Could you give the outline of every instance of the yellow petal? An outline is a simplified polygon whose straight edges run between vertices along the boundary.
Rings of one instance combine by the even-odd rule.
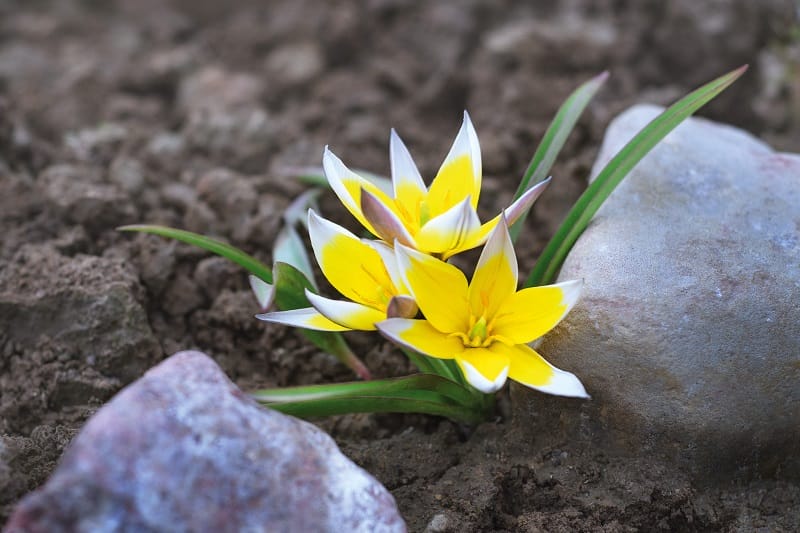
[[[507,347],[510,358],[510,366],[508,377],[524,385],[549,394],[572,397],[587,398],[589,397],[580,381],[574,374],[559,369],[553,366],[534,350],[526,345],[519,345],[512,347]]]
[[[459,243],[465,239],[480,226],[477,214],[470,203],[470,198],[466,198],[460,203],[454,206],[444,213],[428,221],[419,231],[416,237],[416,248],[427,253],[444,253],[459,246]]]
[[[427,189],[415,164],[407,148],[393,128],[390,137],[390,156],[392,180],[394,190],[395,202],[397,210],[408,226],[415,229],[420,226],[420,210],[421,204],[427,193]]]
[[[310,292],[306,289],[306,296],[313,307],[328,319],[348,329],[363,331],[370,331],[375,330],[375,323],[385,319],[387,314],[383,311],[361,304],[353,302],[332,300]]]
[[[431,217],[436,216],[446,211],[457,203],[470,196],[473,209],[477,209],[481,184],[481,157],[478,139],[468,115],[465,111],[463,124],[452,146],[439,171],[431,184],[426,201],[430,209]]]
[[[415,247],[415,243],[414,238],[410,235],[403,222],[392,210],[369,191],[363,189],[360,191],[361,201],[361,210],[364,216],[374,229],[380,239],[386,242],[393,242],[396,240],[408,246]]]
[[[456,361],[461,369],[467,381],[474,387],[484,393],[492,393],[500,389],[504,384],[509,371],[510,360],[507,354],[502,350],[495,350],[484,348],[468,348],[456,357]],[[499,345],[499,343],[495,343],[491,346]]]
[[[373,248],[381,257],[383,263],[386,268],[392,282],[396,289],[398,295],[410,295],[410,292],[406,286],[402,274],[398,265],[394,248],[387,243],[377,240],[362,239],[363,243]]]
[[[312,246],[318,263],[328,281],[345,297],[356,302],[375,308],[384,309],[390,300],[397,292],[379,253],[373,248],[363,242],[345,229],[317,215],[313,210],[309,210],[308,228]]]
[[[343,162],[326,147],[323,156],[323,168],[329,184],[339,199],[352,215],[370,232],[379,237],[375,230],[361,211],[361,189],[366,190],[370,192],[390,209],[394,209],[394,201],[379,188],[371,182],[359,176],[345,166]]]
[[[464,236],[464,239],[456,246],[442,254],[442,259],[446,260],[457,254],[477,247],[484,244],[492,230],[496,227],[500,220],[501,215],[500,215],[476,228],[468,234]]]
[[[466,332],[469,326],[469,312],[467,294],[467,281],[462,272],[454,266],[422,253],[397,244],[395,248],[398,265],[408,287],[425,317],[436,329],[443,333]]]
[[[578,299],[582,282],[575,280],[552,285],[528,288],[517,292],[504,301],[495,318],[492,333],[514,344],[522,344],[530,342],[540,337],[556,326],[575,304]]]
[[[259,320],[308,329],[323,331],[346,331],[350,329],[330,320],[313,308],[305,308],[294,310],[273,312],[255,315]]]
[[[442,359],[452,359],[465,350],[461,340],[438,331],[425,320],[398,318],[392,318],[376,323],[377,329],[392,341],[426,355]]]
[[[442,254],[442,259],[446,260],[452,256],[479,246],[484,244],[492,230],[495,228],[500,221],[502,216],[505,215],[509,226],[514,224],[532,205],[544,191],[552,179],[548,178],[529,189],[519,198],[507,208],[503,212],[470,233],[454,248]]]
[[[518,275],[518,268],[512,242],[504,219],[496,227],[490,236],[480,256],[476,269],[469,286],[469,295],[472,314],[477,317],[484,316],[489,322],[493,318],[503,302],[516,291]]]

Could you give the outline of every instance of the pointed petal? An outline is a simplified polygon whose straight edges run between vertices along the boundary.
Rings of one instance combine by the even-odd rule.
[[[452,359],[465,350],[463,344],[459,338],[442,333],[437,330],[426,320],[399,318],[390,318],[376,324],[377,329],[390,340],[398,344],[429,356],[444,359]]]
[[[259,314],[255,316],[260,320],[308,329],[323,331],[345,331],[349,329],[338,324],[330,320],[313,308],[300,309]]]
[[[397,263],[397,259],[393,247],[383,241],[375,240],[362,239],[363,243],[372,248],[380,255],[392,282],[397,290],[397,294],[402,295],[408,295],[411,293],[406,286],[401,272]]]
[[[542,194],[552,181],[552,177],[548,177],[527,190],[503,212],[507,220],[509,226],[514,224],[533,204]]]
[[[419,231],[416,236],[417,249],[430,253],[446,253],[450,250],[457,248],[461,242],[481,226],[477,214],[471,204],[470,196],[443,213],[427,222]]]
[[[469,295],[472,314],[477,317],[484,316],[488,321],[494,318],[498,310],[505,300],[516,292],[518,277],[518,266],[511,239],[504,218],[501,223],[496,226],[489,238],[481,254],[469,287]]]
[[[419,209],[421,202],[427,194],[427,189],[417,167],[404,143],[393,128],[390,135],[390,158],[392,179],[395,199],[398,205],[404,208],[411,222],[419,225]]]
[[[460,243],[448,251],[442,254],[442,259],[446,260],[453,256],[465,251],[475,248],[484,244],[488,238],[492,230],[496,227],[500,220],[501,214],[490,221],[481,225],[466,235]]]
[[[514,344],[521,344],[530,342],[540,337],[555,327],[572,308],[578,300],[582,284],[581,280],[574,280],[551,285],[527,288],[515,293],[504,302],[496,315],[493,327],[493,333],[507,342]]]
[[[313,188],[304,192],[294,199],[284,212],[284,223],[288,226],[292,226],[299,223],[305,225],[307,220],[307,211],[316,207],[318,197],[322,194],[322,189],[318,188]]]
[[[466,278],[458,268],[425,254],[397,244],[395,248],[398,265],[404,277],[406,284],[424,315],[434,328],[443,333],[466,332],[469,326],[468,288]]]
[[[323,157],[323,168],[328,182],[336,195],[352,215],[370,232],[377,235],[361,211],[361,189],[367,190],[377,197],[380,201],[388,205],[394,202],[374,184],[358,175],[346,167],[342,161],[329,150],[326,145]]]
[[[292,266],[301,272],[311,282],[312,286],[317,287],[314,277],[314,272],[306,250],[305,244],[295,229],[293,225],[287,224],[278,232],[273,249],[273,262],[279,262],[286,263]],[[307,216],[304,211],[303,218],[307,220]]]
[[[445,260],[454,255],[474,248],[484,244],[492,230],[495,228],[500,221],[501,217],[505,214],[508,224],[511,225],[517,221],[532,205],[550,183],[551,178],[547,178],[535,186],[529,189],[519,198],[501,213],[495,217],[467,235],[461,243],[441,257]]]
[[[365,305],[348,301],[341,301],[329,299],[306,290],[306,296],[314,308],[327,318],[347,329],[363,331],[370,331],[375,330],[375,323],[385,319],[387,313]]]
[[[482,173],[480,147],[476,133],[467,112],[465,111],[463,124],[449,152],[437,174],[430,186],[427,201],[432,217],[440,214],[470,195],[473,209],[477,208],[480,193]]]
[[[258,302],[261,311],[265,311],[274,303],[275,294],[274,285],[265,282],[259,278],[253,275],[249,275],[248,278],[250,286]]]
[[[495,351],[485,348],[468,348],[456,357],[456,361],[461,369],[467,382],[480,391],[488,394],[495,392],[503,386],[508,375],[510,363],[508,355],[502,351]]]
[[[319,216],[310,209],[308,223],[312,246],[318,263],[328,281],[343,295],[350,300],[376,308],[385,308],[389,301],[397,292],[379,253],[372,247],[366,244],[342,227]]]
[[[371,193],[366,190],[362,189],[360,193],[361,197],[361,209],[364,216],[371,225],[378,237],[385,242],[393,242],[396,240],[403,244],[411,247],[415,247],[414,239],[410,234],[396,213]]]
[[[387,306],[386,315],[389,318],[414,318],[418,313],[419,309],[414,299],[411,296],[401,295],[392,298]]]
[[[572,373],[558,369],[549,363],[538,353],[526,345],[518,345],[513,347],[505,346],[510,350],[510,366],[508,377],[528,387],[550,394],[569,397],[590,398],[579,379]]]

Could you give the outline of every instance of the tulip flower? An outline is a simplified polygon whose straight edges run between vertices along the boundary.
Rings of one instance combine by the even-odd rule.
[[[392,318],[379,322],[376,327],[390,340],[430,357],[455,360],[468,383],[485,394],[501,389],[507,377],[529,387],[551,394],[576,397],[587,397],[586,391],[576,376],[551,365],[528,344],[554,328],[576,303],[582,282],[574,281],[517,290],[518,267],[505,217],[493,230],[483,250],[471,281],[455,266],[400,244],[395,245],[397,260],[405,282],[425,319]]]
[[[385,243],[360,239],[344,228],[317,215],[313,210],[309,210],[308,217],[309,234],[316,259],[323,273],[333,287],[349,300],[345,301],[329,299],[307,290],[306,296],[313,307],[300,309],[259,314],[257,319],[310,329],[326,331],[361,330],[375,330],[375,323],[390,317],[410,317],[416,315],[418,308],[410,296],[396,266],[396,260],[392,249]]]
[[[393,196],[349,169],[326,147],[323,158],[323,168],[329,184],[344,205],[367,230],[386,243],[398,242],[408,247],[446,259],[455,254],[482,245],[491,231],[500,222],[500,215],[481,225],[476,211],[480,194],[482,175],[480,145],[469,115],[465,112],[462,126],[450,150],[430,187],[426,187],[418,170],[406,146],[393,129],[390,136],[390,155]],[[504,212],[512,225],[533,203],[549,184],[549,178],[529,189]]]

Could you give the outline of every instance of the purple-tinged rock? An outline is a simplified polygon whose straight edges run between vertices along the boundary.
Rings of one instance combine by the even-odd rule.
[[[331,438],[313,425],[260,407],[235,386],[212,360],[200,352],[180,352],[156,367],[119,394],[92,417],[67,450],[58,469],[43,487],[22,499],[5,528],[4,532],[203,531],[365,531],[406,531],[391,494],[371,476],[342,455]]]

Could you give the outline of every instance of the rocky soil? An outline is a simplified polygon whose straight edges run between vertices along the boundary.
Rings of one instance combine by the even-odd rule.
[[[218,236],[268,262],[283,210],[304,188],[286,169],[319,164],[326,143],[353,167],[388,173],[388,129],[396,127],[429,180],[444,156],[467,108],[473,118],[483,149],[485,188],[479,209],[485,218],[505,205],[555,110],[574,87],[607,68],[612,76],[580,122],[553,171],[554,184],[539,201],[518,251],[524,272],[584,186],[609,119],[635,102],[666,104],[713,77],[748,62],[750,72],[701,114],[745,128],[780,150],[800,152],[800,22],[793,0],[672,1],[418,2],[408,0],[225,2],[176,0],[4,2],[0,1],[0,454],[0,523],[24,494],[42,484],[79,428],[100,405],[167,355],[187,348],[205,351],[242,389],[352,379],[348,371],[289,330],[255,320],[256,305],[242,270],[201,251],[151,236],[123,234],[113,228],[133,222],[161,223]],[[377,477],[394,495],[411,531],[792,531],[800,528],[800,485],[789,479],[741,479],[713,486],[645,456],[625,461],[570,441],[541,445],[526,439],[537,419],[512,419],[508,396],[501,398],[495,419],[472,429],[426,416],[354,415],[319,421],[349,457]],[[411,369],[402,356],[370,335],[349,337],[376,376],[400,375]],[[330,194],[321,199],[325,215],[354,227]]]

